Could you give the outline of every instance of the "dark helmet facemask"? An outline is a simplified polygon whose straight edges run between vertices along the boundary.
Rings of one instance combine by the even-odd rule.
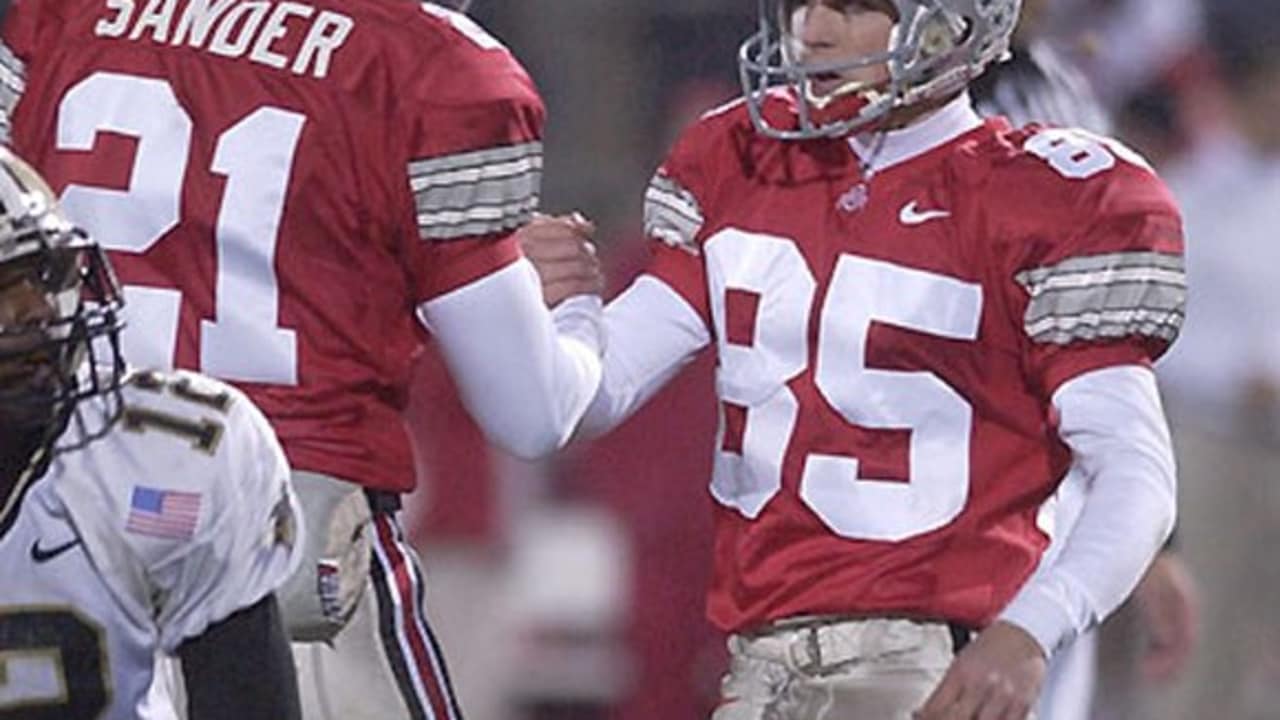
[[[0,312],[0,426],[10,431],[61,423],[83,399],[114,392],[120,387],[124,372],[118,337],[122,327],[120,290],[100,246],[61,215],[50,190],[30,167],[7,151],[0,150],[0,279],[6,286],[21,284],[24,292],[38,294],[46,304],[35,318],[17,318],[13,312]],[[4,302],[5,287],[0,287],[0,302]]]

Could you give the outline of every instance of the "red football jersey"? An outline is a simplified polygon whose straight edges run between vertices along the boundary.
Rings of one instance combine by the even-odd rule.
[[[531,80],[508,51],[467,18],[434,5],[380,0],[292,2],[233,0],[17,0],[6,23],[1,61],[9,81],[25,69],[26,89],[12,116],[12,143],[49,178],[69,214],[109,249],[127,299],[126,353],[132,363],[197,369],[240,385],[271,419],[295,468],[330,474],[379,489],[408,490],[413,486],[412,460],[401,418],[412,361],[423,337],[414,313],[420,303],[490,273],[519,257],[510,233],[530,216],[539,196],[544,109]]]
[[[981,122],[965,100],[957,100],[928,121],[958,127],[924,154],[906,154],[866,179],[857,156],[843,139],[783,143],[756,134],[742,104],[714,112],[684,134],[647,192],[646,225],[655,242],[651,272],[671,286],[701,314],[714,340],[721,419],[712,485],[717,528],[709,616],[730,631],[805,614],[878,615],[947,619],[980,628],[994,619],[1032,572],[1048,540],[1036,525],[1037,512],[1067,471],[1072,455],[1056,433],[1051,397],[1063,381],[1106,365],[1151,363],[1178,334],[1184,301],[1181,221],[1168,191],[1137,155],[1111,141],[1068,129],[1011,129],[1002,121]]]

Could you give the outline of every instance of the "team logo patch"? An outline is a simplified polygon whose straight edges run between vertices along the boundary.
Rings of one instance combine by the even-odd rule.
[[[870,191],[868,186],[864,182],[860,182],[841,195],[836,204],[838,210],[842,212],[850,214],[859,212],[868,204]]]
[[[160,538],[185,540],[193,537],[199,519],[202,497],[201,493],[195,493],[163,490],[144,486],[135,486],[131,497],[129,514],[125,526],[125,531],[134,534]]]

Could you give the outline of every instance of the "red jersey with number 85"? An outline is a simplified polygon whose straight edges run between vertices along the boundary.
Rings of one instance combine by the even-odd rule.
[[[656,243],[650,272],[671,286],[702,316],[716,344],[721,421],[712,485],[717,525],[710,617],[731,632],[802,614],[877,615],[945,619],[981,628],[999,613],[1034,569],[1048,539],[1036,526],[1037,512],[1067,471],[1072,455],[1057,435],[1051,397],[1061,384],[1088,371],[1119,364],[1148,364],[1172,342],[1183,320],[1184,290],[1182,225],[1168,191],[1140,158],[1119,144],[1078,131],[1032,127],[1015,131],[1002,121],[981,122],[963,97],[905,133],[921,139],[920,152],[903,152],[901,136],[884,142],[900,158],[868,177],[845,139],[785,143],[757,135],[741,103],[710,114],[682,136],[647,192],[646,225]],[[769,112],[786,112],[780,97]]]
[[[68,213],[110,251],[127,299],[126,355],[133,364],[195,368],[241,386],[270,418],[294,467],[328,474],[380,489],[407,491],[414,484],[411,457],[401,418],[411,361],[422,339],[414,311],[421,303],[501,268],[519,256],[510,233],[529,218],[539,195],[543,106],[531,81],[507,50],[467,18],[435,5],[364,0],[290,2],[266,0],[16,0],[5,25],[0,96],[6,106],[21,95],[11,117],[13,145],[52,183]]]

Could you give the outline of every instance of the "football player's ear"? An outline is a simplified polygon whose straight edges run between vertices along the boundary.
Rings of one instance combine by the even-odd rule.
[[[595,224],[581,214],[575,213],[553,216],[538,214],[524,227],[517,232],[516,236],[525,255],[535,267],[543,287],[544,300],[550,308],[568,298],[577,295],[598,295],[603,292],[604,278],[594,244],[590,240],[595,231]]]

